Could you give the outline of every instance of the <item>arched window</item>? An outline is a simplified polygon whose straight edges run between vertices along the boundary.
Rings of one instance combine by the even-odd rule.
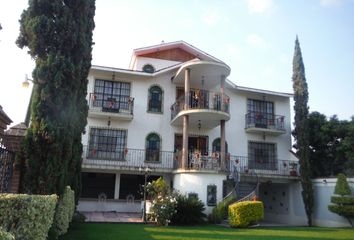
[[[161,140],[159,136],[155,133],[150,133],[146,138],[146,148],[145,161],[153,162],[157,162],[160,161],[160,150]]]
[[[213,142],[212,144],[212,148],[213,152],[220,152],[221,150],[221,142],[220,138],[216,138]],[[225,150],[227,154],[228,152],[228,145],[226,141],[225,142]]]
[[[162,100],[163,96],[162,90],[160,87],[156,86],[152,86],[149,90],[148,103],[148,111],[151,112],[156,112],[161,113],[162,111]]]
[[[149,64],[145,64],[142,69],[144,72],[149,73],[154,73],[155,71],[155,69],[153,65]]]

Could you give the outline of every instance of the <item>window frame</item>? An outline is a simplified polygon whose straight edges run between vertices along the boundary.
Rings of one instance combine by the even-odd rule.
[[[95,79],[93,89],[93,93],[95,97],[95,101],[93,103],[93,107],[101,107],[103,111],[112,112],[119,112],[122,110],[126,111],[130,109],[131,89],[131,83],[122,81],[115,81],[103,79]]]
[[[275,116],[275,104],[273,101],[269,101],[250,98],[248,98],[247,101],[247,112],[246,125],[250,125],[254,124],[255,127],[266,128],[268,128],[270,122],[274,122]]]
[[[270,170],[277,170],[278,166],[277,149],[277,144],[272,142],[249,141],[248,141],[248,167],[249,169]]]
[[[97,127],[90,127],[89,132],[89,136],[87,157],[91,159],[97,159],[120,160],[125,160],[125,150],[127,146],[127,142],[128,130],[126,129],[107,128]]]
[[[148,134],[145,139],[145,162],[161,162],[161,152],[162,140],[160,135],[155,132],[152,132]],[[148,138],[151,137],[149,138],[156,137],[158,138],[158,141],[155,141],[155,147],[151,148],[153,142]],[[150,159],[154,159],[155,160],[150,160]]]
[[[150,113],[159,114],[163,114],[163,108],[164,92],[161,86],[157,85],[153,85],[149,87],[148,91],[147,108],[147,112]],[[159,109],[156,110],[156,111],[152,109],[151,104],[153,94],[152,90],[154,90],[154,88],[157,89],[159,89],[160,93],[160,97],[159,104],[160,104]]]

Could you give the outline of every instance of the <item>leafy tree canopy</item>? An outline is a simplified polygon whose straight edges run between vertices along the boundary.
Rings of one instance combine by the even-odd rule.
[[[336,115],[328,118],[325,115],[318,112],[313,112],[309,114],[309,131],[310,161],[312,173],[311,174],[312,177],[325,177],[334,176],[340,173],[345,172],[347,175],[354,176],[354,116],[350,121],[344,120],[339,120]]]

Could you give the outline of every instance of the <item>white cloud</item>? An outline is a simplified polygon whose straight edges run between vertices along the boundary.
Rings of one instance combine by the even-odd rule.
[[[253,33],[253,34],[248,35],[246,39],[246,42],[251,45],[259,48],[265,48],[266,46],[266,44],[263,38],[257,34]]]
[[[320,0],[320,5],[325,7],[340,6],[342,4],[342,0]]]
[[[249,13],[256,13],[261,14],[270,13],[274,11],[275,7],[273,0],[247,0],[248,8]]]

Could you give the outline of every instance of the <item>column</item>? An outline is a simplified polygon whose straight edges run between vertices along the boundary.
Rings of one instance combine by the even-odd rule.
[[[220,157],[220,161],[222,170],[225,170],[226,165],[225,158],[226,149],[225,142],[225,120],[221,120],[220,123],[220,151],[221,149]],[[220,82],[221,103],[221,111],[225,111],[224,93],[225,91],[225,75],[221,75]]]
[[[221,120],[220,123],[220,156],[221,169],[224,170],[225,170],[226,164],[225,158],[226,152],[225,135],[225,120]]]
[[[221,111],[225,111],[224,93],[225,89],[225,75],[221,75],[220,83],[220,87],[221,99],[220,98],[221,104]]]
[[[182,169],[186,169],[188,165],[188,133],[189,117],[188,115],[184,115],[183,118],[183,133],[182,156],[182,162],[181,167]],[[185,110],[189,108],[189,102],[190,82],[190,69],[186,68],[188,69],[185,69],[185,89],[184,87],[185,95],[184,110]]]
[[[120,173],[116,173],[115,186],[114,195],[114,199],[119,199],[120,183]]]

